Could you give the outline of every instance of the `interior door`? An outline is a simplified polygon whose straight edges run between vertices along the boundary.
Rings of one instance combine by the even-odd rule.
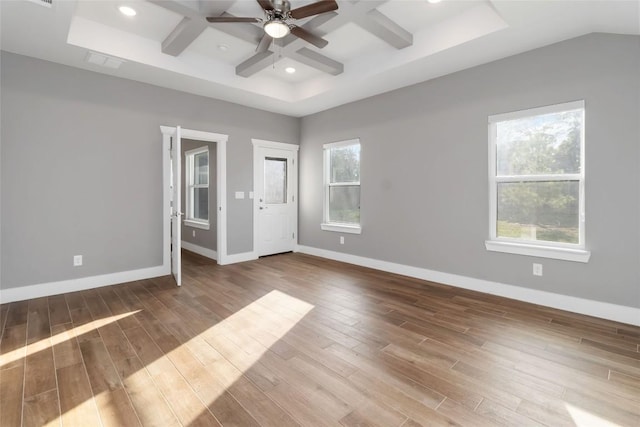
[[[181,129],[178,125],[171,141],[171,185],[172,189],[171,214],[171,269],[177,285],[181,287],[181,219],[182,215],[181,198],[181,188],[182,184],[181,175]]]
[[[293,251],[295,242],[296,213],[295,190],[295,179],[297,175],[294,163],[294,153],[290,151],[272,148],[260,147],[258,153],[256,164],[256,215],[258,216],[257,247],[258,256],[262,256]]]

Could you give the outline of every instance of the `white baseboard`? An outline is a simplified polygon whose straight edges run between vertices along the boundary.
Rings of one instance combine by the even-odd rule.
[[[224,260],[220,265],[225,265],[243,262],[254,260],[258,259],[258,256],[256,252],[247,252],[243,253],[227,255]]]
[[[217,252],[213,250],[185,241],[181,241],[181,246],[185,249],[205,257],[215,260],[217,260]]]
[[[170,270],[163,266],[152,267],[136,270],[101,275],[61,281],[45,283],[5,289],[0,290],[0,302],[5,303],[55,295],[65,293],[79,291],[128,282],[147,279],[171,274]]]
[[[296,251],[325,258],[416,278],[504,297],[573,312],[640,326],[640,309],[636,308],[591,300],[494,282],[458,275],[415,267],[348,254],[301,245],[297,245]]]

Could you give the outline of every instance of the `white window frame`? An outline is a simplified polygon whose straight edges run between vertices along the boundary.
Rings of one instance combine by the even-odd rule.
[[[330,187],[341,186],[360,186],[361,176],[360,170],[360,182],[330,183],[330,155],[331,149],[340,148],[357,145],[360,147],[360,161],[361,159],[362,147],[358,138],[349,140],[325,144],[323,146],[323,152],[324,186],[323,221],[321,224],[321,230],[328,231],[355,234],[362,234],[361,224],[343,223],[329,221],[329,191]]]
[[[489,240],[485,241],[486,250],[507,253],[587,263],[590,257],[590,251],[586,250],[585,239],[585,140],[584,135],[585,129],[585,105],[584,100],[552,105],[507,113],[489,116],[488,121],[489,133],[488,137],[489,147]],[[497,176],[497,123],[505,121],[559,112],[582,108],[583,116],[583,123],[580,141],[581,145],[580,149],[581,163],[580,173],[572,174]],[[556,242],[529,241],[513,238],[497,237],[497,187],[499,183],[514,182],[568,181],[579,181],[579,244]]]
[[[184,221],[184,225],[195,228],[210,230],[210,221],[194,218],[194,199],[193,194],[195,189],[200,188],[206,188],[209,190],[210,185],[209,178],[206,185],[202,184],[194,184],[195,156],[201,154],[206,153],[209,160],[210,159],[208,146],[203,147],[191,150],[185,152],[185,177],[186,191],[185,197],[186,213]],[[210,218],[211,212],[208,205],[208,217]]]

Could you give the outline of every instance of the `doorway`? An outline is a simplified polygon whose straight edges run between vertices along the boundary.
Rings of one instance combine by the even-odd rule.
[[[182,248],[217,261],[217,222],[216,195],[217,191],[216,158],[216,143],[182,138],[181,145],[181,173],[182,189],[181,205],[184,213],[181,226],[181,244]]]
[[[224,265],[227,257],[226,214],[226,143],[228,139],[227,135],[181,128],[180,126],[174,127],[160,126],[163,137],[163,215],[166,219],[163,228],[163,268],[170,274],[174,274],[177,286],[181,285],[181,277],[182,219],[184,215],[181,196],[183,184],[181,171],[182,167],[181,141],[184,139],[215,143],[216,183],[216,200],[209,202],[211,219],[215,218],[216,240],[216,256],[218,264]]]
[[[297,240],[297,162],[299,145],[253,139],[254,149],[254,250],[257,256],[264,256],[293,251]]]

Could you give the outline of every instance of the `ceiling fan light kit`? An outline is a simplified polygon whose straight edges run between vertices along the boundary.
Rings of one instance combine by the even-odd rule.
[[[274,18],[273,20],[269,21],[264,24],[264,29],[267,35],[275,39],[282,38],[286,36],[290,33],[290,28],[285,22],[278,18]]]
[[[324,39],[316,35],[304,28],[288,21],[301,19],[328,12],[339,9],[336,0],[321,0],[314,3],[291,10],[291,6],[289,0],[256,0],[264,12],[265,18],[258,18],[223,16],[206,17],[207,21],[211,23],[255,23],[264,22],[263,27],[265,35],[257,47],[257,52],[264,52],[268,49],[272,39],[277,39],[285,37],[290,34],[303,40],[318,48],[323,48],[329,43]]]

